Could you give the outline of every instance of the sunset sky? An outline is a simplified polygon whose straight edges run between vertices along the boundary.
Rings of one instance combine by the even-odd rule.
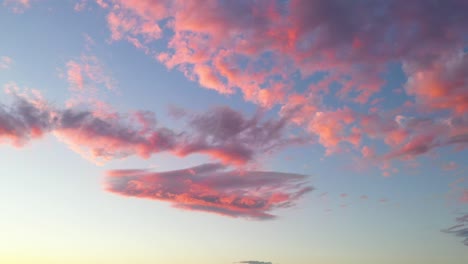
[[[468,259],[468,1],[460,0],[25,0],[0,0],[0,264],[152,264],[156,263],[179,264],[467,264]]]

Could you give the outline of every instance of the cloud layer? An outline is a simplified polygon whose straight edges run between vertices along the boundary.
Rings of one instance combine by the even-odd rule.
[[[209,212],[231,217],[241,217],[259,220],[272,219],[276,217],[272,213],[275,209],[292,207],[305,193],[312,191],[312,187],[306,185],[306,177],[302,175],[287,173],[259,171],[247,171],[233,170],[219,163],[211,163],[180,170],[161,172],[154,172],[146,170],[116,170],[107,172],[106,189],[111,192],[128,197],[135,197],[167,202],[173,206],[185,210]]]

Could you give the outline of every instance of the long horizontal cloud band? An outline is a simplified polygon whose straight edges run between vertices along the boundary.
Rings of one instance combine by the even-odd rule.
[[[20,146],[47,133],[52,133],[80,154],[94,161],[98,162],[135,155],[146,158],[156,153],[167,151],[179,156],[184,156],[196,153],[205,154],[226,164],[243,165],[256,160],[259,155],[293,144],[303,144],[311,142],[309,136],[292,134],[288,132],[298,109],[291,110],[289,114],[277,120],[265,120],[260,113],[249,118],[227,107],[219,107],[198,115],[190,115],[180,111],[179,118],[185,119],[186,129],[181,133],[157,124],[155,114],[147,111],[140,111],[125,115],[114,113],[101,113],[94,109],[84,110],[76,108],[59,109],[51,107],[46,101],[13,94],[15,101],[11,106],[0,105],[0,143],[10,143]],[[445,118],[429,118],[360,113],[348,109],[326,114],[317,114],[315,123],[311,128],[318,137],[319,142],[334,148],[343,137],[352,145],[358,147],[361,143],[361,137],[365,136],[370,139],[381,139],[392,148],[387,154],[377,155],[370,146],[362,146],[362,155],[366,158],[375,158],[387,160],[403,157],[420,155],[443,146],[455,146],[460,149],[466,148],[468,141],[468,116]],[[347,137],[345,124],[354,122],[360,126],[354,126]]]
[[[146,170],[120,170],[108,171],[106,179],[106,190],[123,196],[149,199],[171,203],[174,207],[186,210],[209,212],[231,217],[241,217],[260,220],[272,219],[276,216],[271,213],[277,208],[287,208],[295,205],[296,201],[306,193],[312,191],[312,187],[307,185],[306,176],[297,174],[260,171],[245,171],[233,170],[219,163],[207,164],[180,170],[161,172],[154,172]]]
[[[289,121],[284,118],[277,120],[264,120],[260,113],[251,118],[247,118],[240,113],[226,107],[215,108],[206,113],[198,115],[185,115],[186,128],[183,133],[174,131],[166,127],[158,126],[154,113],[141,111],[128,115],[123,115],[116,113],[101,113],[92,109],[84,110],[73,108],[59,109],[52,107],[42,99],[30,98],[23,95],[13,95],[14,103],[10,106],[0,105],[0,143],[10,143],[20,147],[32,139],[38,138],[47,133],[52,133],[67,144],[74,150],[86,157],[98,162],[135,155],[145,158],[163,151],[168,151],[180,156],[184,156],[196,153],[205,154],[226,164],[243,165],[254,160],[259,155],[288,145],[301,143],[305,142],[305,138],[288,134],[286,125]]]

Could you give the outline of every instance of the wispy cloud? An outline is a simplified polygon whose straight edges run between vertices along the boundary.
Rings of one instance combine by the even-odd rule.
[[[443,232],[449,233],[462,238],[465,245],[468,246],[468,213],[464,215],[456,218],[456,221],[458,224],[451,227],[447,229],[443,230]]]
[[[13,59],[7,56],[1,56],[0,59],[0,70],[2,70],[9,69],[13,63]]]
[[[257,261],[251,260],[249,261],[242,261],[236,262],[234,263],[250,264],[272,264],[272,262]]]
[[[218,163],[211,163],[176,171],[154,172],[147,170],[120,170],[108,171],[106,179],[106,190],[123,196],[150,199],[170,203],[174,207],[185,210],[209,212],[231,217],[241,217],[259,220],[264,220],[276,218],[272,212],[280,208],[287,208],[295,205],[296,201],[306,193],[314,189],[306,184],[306,176],[297,174],[276,172],[235,170]]]
[[[115,81],[108,72],[104,68],[103,64],[95,56],[83,55],[77,60],[71,60],[67,62],[66,67],[67,68],[66,75],[68,81],[71,89],[75,90],[92,89],[96,89],[96,85],[101,85],[106,88],[110,90],[115,88]]]
[[[3,3],[4,7],[5,6],[15,13],[19,13],[17,14],[23,13],[26,9],[30,8],[30,0],[4,0]]]

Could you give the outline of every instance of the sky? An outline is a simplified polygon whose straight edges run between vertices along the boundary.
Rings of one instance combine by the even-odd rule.
[[[0,5],[0,235],[0,263],[25,264],[139,263],[210,264],[372,264],[465,264],[468,260],[468,13],[467,0],[378,0],[374,1],[308,0],[171,0],[1,0]]]

